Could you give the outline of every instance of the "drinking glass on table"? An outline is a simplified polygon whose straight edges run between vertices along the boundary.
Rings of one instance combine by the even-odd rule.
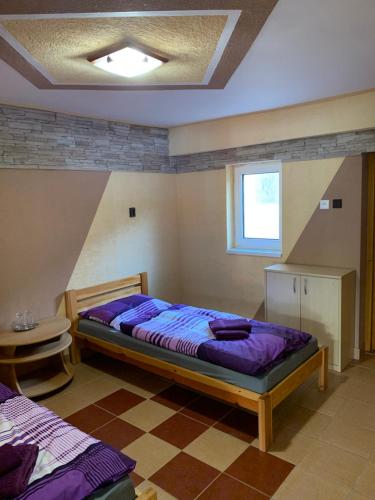
[[[32,312],[27,310],[25,310],[24,313],[24,324],[26,328],[34,325],[35,321],[34,320],[34,316]]]

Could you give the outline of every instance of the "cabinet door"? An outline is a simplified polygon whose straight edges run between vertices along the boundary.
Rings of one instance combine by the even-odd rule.
[[[266,321],[275,323],[297,329],[300,329],[300,276],[292,274],[284,273],[266,272]]]
[[[340,340],[339,323],[340,280],[320,277],[301,276],[301,330],[310,333],[318,338],[319,344],[329,345],[329,363],[332,365],[340,365]]]

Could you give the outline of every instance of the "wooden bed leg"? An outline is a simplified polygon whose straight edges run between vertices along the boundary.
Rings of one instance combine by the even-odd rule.
[[[268,450],[272,444],[272,410],[271,399],[269,395],[264,395],[258,402],[258,423],[259,445],[259,449],[264,452]]]
[[[79,346],[77,340],[74,338],[74,334],[72,337],[71,352],[71,354],[72,364],[75,365],[81,362],[81,355]]]
[[[324,347],[322,351],[322,363],[319,370],[319,387],[320,391],[325,391],[328,387],[328,347]]]

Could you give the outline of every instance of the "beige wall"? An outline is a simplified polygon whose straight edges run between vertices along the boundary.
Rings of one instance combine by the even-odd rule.
[[[264,294],[264,267],[274,262],[283,261],[349,267],[359,270],[360,246],[361,158],[356,157],[288,163],[284,164],[283,175],[284,210],[283,259],[226,254],[226,175],[224,170],[189,173],[181,175],[121,172],[103,173],[93,172],[4,170],[0,172],[0,214],[2,222],[2,237],[0,245],[0,327],[8,326],[16,311],[29,308],[41,316],[64,312],[61,295],[66,288],[83,287],[117,278],[145,270],[149,272],[151,294],[173,301],[179,301],[261,317]],[[319,200],[324,196],[343,198],[343,210],[317,211]],[[130,220],[127,209],[133,205],[137,210],[137,217]]]
[[[362,157],[357,156],[346,158],[324,193],[323,197],[330,200],[340,198],[344,201],[341,209],[333,209],[328,211],[320,210],[316,207],[311,217],[288,256],[287,262],[303,264],[345,267],[356,270],[356,320],[355,347],[359,347],[361,343],[359,327],[360,321],[360,292],[361,236],[361,207],[362,185]]]
[[[18,310],[31,309],[38,318],[64,312],[62,296],[65,289],[73,287],[83,287],[147,270],[150,276],[150,292],[158,296],[175,301],[179,300],[179,269],[177,248],[176,175],[162,174],[119,172],[97,172],[0,170],[0,215],[2,236],[0,242],[0,328],[8,328]],[[137,210],[137,217],[130,220],[127,209],[133,205]]]
[[[0,329],[8,327],[14,318],[16,312],[29,309],[39,317],[54,315],[82,247],[109,177],[109,172],[90,172],[19,170],[0,170],[0,216],[1,226],[0,249]]]
[[[161,174],[122,172],[112,172],[86,239],[68,283],[68,288],[78,288],[92,285],[145,271],[149,272],[149,293],[168,300],[178,301],[180,288],[179,275],[176,200],[176,176],[172,174]],[[128,211],[129,207],[136,207],[136,218],[129,218]]]
[[[177,155],[224,149],[298,138],[371,128],[375,127],[375,90],[365,93],[328,100],[268,111],[248,114],[171,128],[169,133],[170,141],[170,155]]]
[[[275,262],[295,260],[307,264],[337,265],[359,269],[360,241],[358,234],[360,230],[361,182],[361,158],[357,157],[349,161],[343,158],[289,163],[283,165],[283,228],[283,255],[282,259],[243,255],[226,254],[226,175],[224,170],[181,174],[177,176],[177,185],[179,214],[182,300],[186,302],[229,311],[251,316],[257,313],[261,318],[264,295],[264,267]],[[345,209],[324,212],[317,210],[318,202],[324,195],[342,197]],[[307,246],[302,243],[307,240]]]

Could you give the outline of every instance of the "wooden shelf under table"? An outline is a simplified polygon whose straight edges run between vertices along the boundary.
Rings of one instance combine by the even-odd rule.
[[[72,378],[72,373],[67,373],[63,371],[56,372],[56,370],[53,371],[48,369],[38,370],[29,374],[26,378],[18,380],[20,386],[23,394],[30,398],[34,398],[54,391],[64,386],[70,382]]]
[[[0,358],[0,364],[18,364],[27,363],[43,359],[48,358],[65,350],[71,345],[72,339],[71,335],[65,331],[57,340],[28,345],[26,346],[17,347],[13,355],[5,355]]]
[[[56,318],[43,319],[36,329],[25,332],[14,332],[6,331],[0,333],[0,380],[19,392],[31,397],[37,397],[60,388],[68,383],[73,377],[73,371],[69,362],[65,359],[64,354],[72,342],[72,338],[68,330],[72,324],[65,318]]]

